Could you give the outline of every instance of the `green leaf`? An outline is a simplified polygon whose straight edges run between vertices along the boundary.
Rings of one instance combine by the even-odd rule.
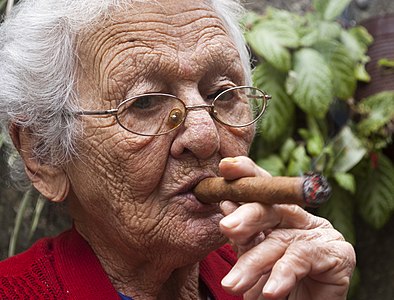
[[[324,138],[325,134],[322,131],[323,127],[325,127],[325,122],[318,122],[321,120],[318,120],[312,116],[311,115],[307,115],[306,117],[308,126],[309,136],[307,140],[307,150],[309,154],[313,157],[316,157],[323,154],[322,153],[324,148],[325,142]]]
[[[275,176],[279,176],[284,175],[286,169],[284,164],[280,156],[276,155],[271,155],[266,158],[258,160],[257,163],[260,166],[270,173],[271,175]]]
[[[349,192],[352,194],[355,194],[356,188],[356,183],[354,175],[347,173],[335,173],[334,178],[340,187]]]
[[[361,134],[367,137],[376,132],[381,128],[394,120],[394,91],[384,91],[364,99],[358,104],[358,108],[360,113],[364,115],[364,118],[358,124],[357,128]]]
[[[324,20],[333,20],[337,17],[342,14],[345,9],[349,4],[352,0],[313,0],[313,4],[315,8],[319,13]]]
[[[269,5],[265,11],[266,18],[270,20],[274,20],[286,23],[293,27],[294,28],[296,28],[300,26],[304,23],[304,17],[299,14],[290,12],[290,11],[282,9],[275,8]]]
[[[253,76],[255,86],[269,93],[272,97],[268,105],[267,110],[260,123],[259,130],[264,141],[275,144],[280,141],[281,141],[290,134],[293,126],[295,105],[292,100],[285,92],[282,84],[284,83],[285,75],[274,68],[267,63],[261,64],[255,69]]]
[[[333,148],[335,155],[335,160],[332,167],[334,172],[339,173],[346,173],[361,161],[361,160],[367,152],[367,151],[363,146],[358,138],[356,137],[348,126],[345,126],[335,138],[333,141]]]
[[[319,40],[333,40],[337,39],[340,35],[342,31],[340,24],[330,21],[319,21],[317,24],[317,29],[319,36]]]
[[[247,12],[242,18],[240,22],[244,28],[249,29],[250,29],[257,24],[262,20],[262,16],[254,12]]]
[[[37,199],[35,210],[34,209],[33,217],[28,236],[29,240],[31,240],[38,226],[38,223],[40,219],[42,211],[47,201],[42,195],[39,195]]]
[[[283,161],[286,162],[290,159],[291,154],[295,149],[297,146],[296,142],[291,138],[288,138],[282,146],[280,150],[280,156]]]
[[[259,23],[253,27],[251,31],[246,34],[246,38],[254,52],[266,59],[271,64],[276,68],[282,71],[288,71],[291,67],[291,55],[288,48],[296,48],[299,44],[299,38],[295,29],[287,23],[271,21],[267,21]]]
[[[288,76],[285,82],[285,89],[287,93],[287,94],[291,95],[292,94],[296,91],[298,83],[297,75],[296,72],[290,70],[288,73]]]
[[[316,50],[305,48],[298,51],[294,54],[294,75],[297,81],[297,85],[294,91],[293,96],[294,100],[299,107],[304,111],[319,118],[323,118],[326,114],[333,99],[332,75],[328,65],[320,54]]]
[[[366,52],[367,48],[373,43],[373,36],[369,33],[365,27],[361,26],[357,26],[350,28],[348,31],[349,34],[355,38],[360,45],[362,45],[362,46],[364,50],[363,52]]]
[[[330,21],[326,21],[317,19],[309,18],[308,23],[303,29],[300,34],[301,35],[300,44],[306,47],[311,47],[316,43],[320,41],[327,40],[333,40],[337,39],[340,35],[342,30],[340,25],[338,23]]]
[[[311,135],[307,141],[307,150],[310,155],[314,157],[316,157],[321,154],[322,151],[324,146],[324,141],[321,135],[320,135],[315,134]]]
[[[371,78],[367,71],[366,72],[365,63],[359,63],[356,65],[355,72],[355,76],[357,80],[364,82],[370,82]]]
[[[378,64],[381,67],[390,68],[394,68],[394,60],[386,59],[388,58],[381,58],[383,59],[379,59]]]
[[[323,149],[324,145],[324,141],[320,133],[315,131],[315,132],[309,129],[300,128],[298,131],[300,135],[306,143],[306,148],[308,153],[313,157],[320,155]]]
[[[300,40],[300,44],[304,47],[310,47],[314,44],[320,40],[320,35],[318,31],[313,28],[311,28],[311,29],[304,33]]]
[[[361,61],[367,50],[367,46],[361,42],[353,35],[348,31],[344,30],[343,29],[340,36],[340,40],[342,44],[345,48],[352,56],[354,61],[356,62]]]
[[[353,97],[356,87],[357,81],[355,75],[356,62],[354,61],[353,54],[348,51],[343,45],[336,41],[330,40],[332,41],[322,41],[316,44],[314,48],[320,52],[323,56],[331,71],[333,80],[334,92],[335,96],[341,99],[347,99]]]
[[[387,111],[387,116],[392,116],[394,112],[394,106],[392,105],[394,102],[394,91],[384,91],[379,93],[378,93],[371,96],[362,100],[359,104],[358,107],[360,111],[360,113],[365,114],[363,113],[368,113],[375,110],[382,110]]]
[[[300,145],[292,152],[288,166],[287,171],[287,175],[290,176],[300,176],[300,174],[302,174],[306,173],[310,171],[311,165],[311,160],[309,156],[308,156],[304,147],[304,146]]]
[[[336,184],[331,182],[332,192],[329,201],[322,205],[319,210],[319,215],[329,220],[336,229],[341,232],[347,241],[354,245],[356,241],[355,232],[354,221],[353,223],[354,207],[353,196],[343,189]]]
[[[14,255],[15,253],[19,235],[21,230],[21,228],[23,221],[23,217],[28,207],[28,205],[32,200],[34,196],[34,192],[32,187],[29,190],[25,192],[21,201],[21,203],[18,209],[12,234],[11,234],[8,251],[8,255],[9,257]]]
[[[369,166],[366,171],[361,174],[359,174],[357,184],[360,187],[356,196],[358,203],[358,210],[363,219],[377,229],[381,228],[388,222],[394,211],[394,167],[390,160],[382,154],[379,154],[376,168]]]

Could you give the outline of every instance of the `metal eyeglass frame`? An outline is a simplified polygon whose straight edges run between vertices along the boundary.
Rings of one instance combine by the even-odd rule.
[[[173,95],[164,93],[147,93],[134,96],[126,99],[119,104],[116,108],[107,110],[99,111],[93,111],[85,110],[74,112],[74,114],[84,116],[91,116],[95,115],[99,116],[106,115],[110,115],[115,116],[117,123],[123,128],[128,131],[138,135],[145,136],[158,136],[167,134],[171,132],[176,129],[183,124],[187,116],[189,110],[202,109],[208,109],[209,114],[214,120],[223,125],[235,128],[240,128],[244,127],[249,126],[258,121],[265,111],[267,106],[267,101],[272,99],[272,97],[263,91],[255,87],[249,86],[236,86],[223,91],[215,97],[211,104],[187,105],[179,98]],[[120,107],[126,103],[133,100],[137,98],[145,97],[146,96],[163,96],[173,98],[177,100],[182,103],[185,109],[185,113],[182,120],[175,126],[169,130],[161,133],[150,134],[135,132],[124,126],[121,122],[118,117],[118,112]],[[255,90],[261,93],[263,97],[256,96],[256,98],[262,98],[263,102],[263,107],[261,111],[257,117],[252,121],[245,124],[239,125],[234,125],[228,124],[218,118],[216,115],[214,108],[215,101],[219,99],[223,94],[230,91],[247,88]]]

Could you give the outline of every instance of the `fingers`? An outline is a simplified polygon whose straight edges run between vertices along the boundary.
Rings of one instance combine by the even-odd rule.
[[[238,207],[230,201],[224,201],[221,205],[222,209],[228,207],[224,213],[225,217],[220,222],[220,227],[223,233],[234,242],[240,245],[243,245],[261,232],[266,233],[271,230],[278,228],[311,229],[320,228],[332,229],[332,225],[326,220],[322,218],[314,216],[310,214],[298,206],[294,205],[265,205],[258,203],[248,203]]]
[[[268,274],[263,274],[257,283],[250,289],[245,293],[243,295],[243,299],[246,300],[263,300],[267,299],[263,297],[262,291],[270,275],[270,273],[266,273]]]
[[[351,273],[355,265],[355,258],[354,251],[351,245],[341,239],[341,235],[334,229],[319,229],[314,230],[280,229],[275,230],[267,236],[265,240],[242,255],[231,271],[222,281],[223,287],[230,292],[237,294],[242,294],[246,292],[256,295],[258,288],[265,299],[279,299],[287,296],[301,280],[308,276],[303,287],[308,290],[317,289],[315,293],[317,299],[344,299],[332,297],[334,295],[346,293]],[[317,296],[320,291],[328,292],[332,288],[331,298],[327,298],[324,294]],[[270,272],[268,281],[265,279]]]
[[[239,294],[243,294],[257,284],[263,275],[269,273],[274,264],[281,256],[285,251],[285,244],[278,248],[271,243],[267,243],[264,240],[263,242],[249,250],[249,251],[240,256],[237,262],[228,274],[222,279],[222,285],[224,289],[232,293]],[[274,251],[268,251],[270,250],[276,250]],[[263,255],[267,253],[267,256]]]
[[[345,299],[351,275],[355,266],[355,255],[353,247],[345,241],[342,235],[326,220],[308,213],[300,207],[295,205],[266,205],[258,203],[248,203],[240,206],[229,201],[225,201],[220,204],[225,216],[220,223],[221,231],[230,239],[239,256],[238,261],[222,281],[223,288],[231,293],[244,295],[245,300],[257,299],[261,300],[270,299],[280,300],[288,297],[296,299],[321,299],[340,300]],[[246,157],[223,158],[219,166],[219,171],[224,178],[232,180],[248,176],[272,176]]]
[[[287,296],[294,288],[296,284],[308,276],[308,280],[304,280],[304,284],[302,288],[306,289],[317,299],[345,299],[351,275],[355,265],[355,256],[354,251],[351,245],[343,241],[332,241],[326,244],[312,240],[310,241],[301,241],[291,244],[287,249],[285,254],[277,261],[272,269],[271,274],[263,289],[263,295],[269,299]]]
[[[239,204],[234,202],[228,201],[223,201],[220,203],[220,207],[224,216],[230,215],[232,213],[240,206]]]
[[[244,246],[257,236],[257,235],[266,230],[277,226],[281,218],[277,214],[272,206],[255,203],[250,203],[241,206],[231,213],[223,218],[220,222],[220,227],[223,233],[237,245]],[[222,207],[228,202],[233,203],[229,201],[222,202]]]
[[[263,169],[257,166],[250,158],[243,156],[237,156],[239,157],[226,158],[222,159],[219,165],[219,170],[221,175],[228,180],[232,180],[237,179],[243,177],[249,177],[260,176],[265,177],[267,176],[272,177],[269,173]]]

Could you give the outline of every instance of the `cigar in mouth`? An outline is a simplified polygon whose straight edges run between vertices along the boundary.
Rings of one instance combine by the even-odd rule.
[[[301,206],[316,207],[327,201],[331,193],[331,188],[325,177],[318,174],[310,174],[300,177],[244,177],[236,180],[228,181],[221,177],[213,177],[202,180],[194,189],[194,193],[198,200],[204,203],[216,203],[225,200],[230,200],[236,202],[257,202],[265,204],[296,204]]]

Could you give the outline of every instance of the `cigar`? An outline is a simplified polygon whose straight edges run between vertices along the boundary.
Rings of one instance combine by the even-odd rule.
[[[265,204],[296,204],[303,207],[317,207],[328,200],[331,193],[331,188],[326,179],[322,176],[318,174],[310,174],[302,177],[244,177],[236,180],[228,181],[221,177],[213,177],[202,180],[194,189],[194,193],[198,200],[205,203],[214,203],[229,200],[236,202],[257,202]]]

